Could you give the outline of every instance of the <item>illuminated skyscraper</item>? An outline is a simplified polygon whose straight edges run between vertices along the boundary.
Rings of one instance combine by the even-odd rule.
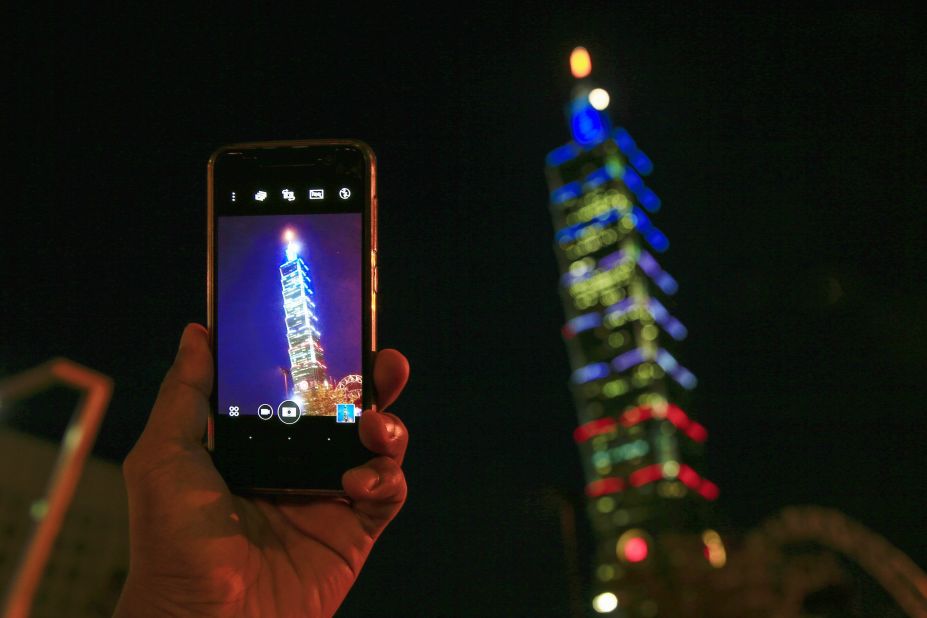
[[[643,182],[654,166],[624,128],[614,127],[607,111],[610,95],[590,81],[591,62],[585,50],[577,47],[570,59],[576,83],[566,111],[573,140],[549,153],[546,168],[555,233],[555,249],[561,272],[560,287],[566,321],[562,331],[573,370],[570,380],[580,422],[573,436],[579,446],[587,479],[586,494],[597,545],[593,605],[596,612],[632,616],[674,615],[672,608],[657,605],[647,581],[668,584],[680,549],[663,541],[674,533],[691,540],[688,552],[701,568],[709,568],[703,538],[717,539],[713,531],[705,538],[706,502],[716,499],[719,489],[695,470],[708,432],[683,409],[687,394],[697,385],[696,377],[677,360],[674,345],[688,336],[686,327],[669,312],[678,284],[655,257],[668,250],[669,240],[649,219],[661,206],[661,199]]]
[[[331,386],[325,361],[314,300],[315,293],[310,271],[300,254],[301,246],[292,230],[288,229],[283,236],[286,243],[284,263],[280,267],[282,289],[293,390],[293,395],[301,404],[305,414],[324,414],[330,411],[312,409],[313,393],[321,389],[329,390]]]

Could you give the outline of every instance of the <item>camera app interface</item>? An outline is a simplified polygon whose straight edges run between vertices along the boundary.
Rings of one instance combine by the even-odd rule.
[[[217,225],[217,378],[218,414],[232,418],[252,416],[267,422],[295,425],[307,417],[329,417],[332,423],[356,423],[362,409],[362,294],[361,285],[362,217],[361,213],[332,213],[219,217]],[[246,198],[261,202],[261,190]]]

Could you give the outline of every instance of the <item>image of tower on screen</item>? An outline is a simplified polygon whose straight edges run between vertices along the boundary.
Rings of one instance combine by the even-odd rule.
[[[276,408],[281,401],[294,401],[301,415],[337,417],[338,404],[362,405],[362,298],[361,215],[357,213],[323,213],[220,218],[218,227],[217,302],[218,398],[221,411],[236,406],[243,416],[258,415],[263,405]]]
[[[326,364],[317,304],[316,292],[310,269],[301,254],[302,246],[294,230],[288,227],[283,234],[285,246],[283,263],[279,266],[290,366],[290,375],[293,399],[299,403],[303,414],[318,416],[336,416],[339,406],[348,401],[352,403],[360,397],[361,377],[355,374],[346,375],[336,384],[332,381]],[[329,303],[338,300],[329,298]]]

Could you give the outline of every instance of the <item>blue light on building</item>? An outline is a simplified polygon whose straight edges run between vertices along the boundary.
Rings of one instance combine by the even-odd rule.
[[[607,116],[591,106],[585,97],[574,101],[570,108],[570,125],[573,138],[577,144],[587,148],[602,142],[609,137],[609,125]]]

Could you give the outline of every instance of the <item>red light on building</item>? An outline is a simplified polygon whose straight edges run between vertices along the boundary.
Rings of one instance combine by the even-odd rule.
[[[708,438],[707,430],[700,424],[691,420],[682,409],[675,405],[671,404],[668,406],[667,419],[694,441],[699,442],[703,442]]]
[[[616,547],[618,558],[625,563],[636,564],[644,562],[648,557],[650,553],[650,542],[647,533],[640,529],[631,529],[622,534],[619,539]]]
[[[690,467],[684,464],[679,468],[678,479],[691,489],[696,490],[700,486],[701,480],[700,476]]]
[[[634,471],[629,477],[630,484],[634,487],[639,487],[659,480],[663,477],[662,466],[659,464],[654,464]]]
[[[718,486],[710,481],[703,479],[701,485],[698,490],[701,495],[707,500],[712,501],[718,499],[720,492]]]
[[[614,419],[607,417],[605,418],[597,419],[584,424],[578,427],[574,432],[574,438],[575,442],[580,443],[584,442],[595,436],[614,430],[616,423]]]
[[[630,540],[625,544],[624,551],[625,558],[628,562],[635,563],[641,562],[647,558],[649,548],[647,542],[642,538],[638,537]]]
[[[704,442],[707,440],[708,434],[707,430],[700,424],[693,421],[686,430],[686,434],[695,442]]]
[[[681,465],[678,477],[680,481],[691,489],[697,492],[707,500],[712,501],[718,498],[720,492],[718,486],[710,481],[699,476],[693,469],[686,465]]]
[[[621,423],[625,428],[629,428],[637,424],[652,419],[652,409],[648,406],[638,406],[627,411],[623,414],[620,420]]]
[[[624,480],[616,477],[608,477],[589,483],[586,487],[586,494],[590,497],[598,497],[607,494],[621,492],[625,487]]]
[[[707,439],[708,433],[704,426],[690,419],[681,408],[673,404],[668,405],[665,418],[695,442],[703,442]],[[619,420],[620,424],[625,428],[629,428],[639,423],[655,418],[653,408],[649,406],[638,406],[623,413]]]

